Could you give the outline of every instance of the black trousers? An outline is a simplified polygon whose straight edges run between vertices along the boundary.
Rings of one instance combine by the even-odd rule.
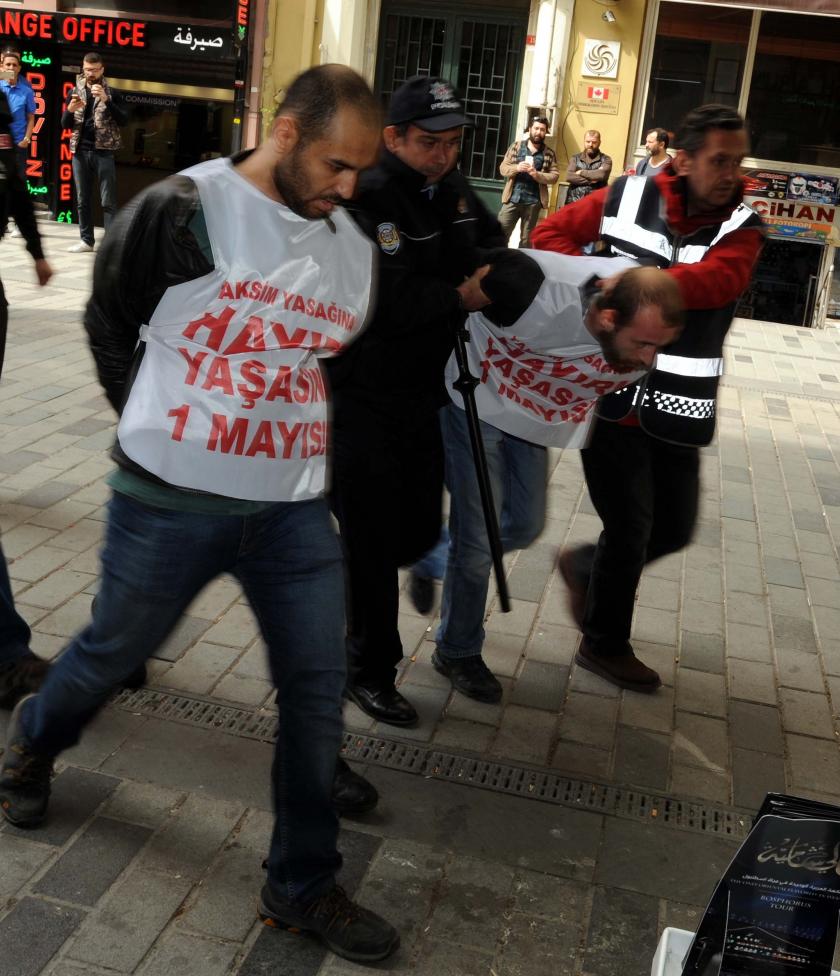
[[[0,283],[0,375],[2,375],[3,366],[5,358],[5,353],[7,337],[8,321],[8,306],[1,280]]]
[[[442,524],[443,454],[437,408],[409,412],[361,403],[339,394],[334,401],[332,508],[338,520],[345,554],[347,582],[347,645],[349,680],[365,684],[393,683],[403,652],[398,629],[399,588],[398,567],[413,563],[437,543]]]
[[[597,545],[579,554],[579,558],[589,563],[590,579],[582,629],[591,649],[600,654],[621,654],[628,649],[636,593],[644,565],[689,544],[697,518],[699,491],[699,449],[670,444],[646,434],[641,428],[596,419],[591,443],[581,454],[588,492],[604,526]]]

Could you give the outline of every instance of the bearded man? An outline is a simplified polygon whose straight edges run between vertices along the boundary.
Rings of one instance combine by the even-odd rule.
[[[120,416],[99,591],[91,624],[72,640],[37,695],[23,698],[11,716],[0,784],[2,816],[17,826],[35,826],[45,817],[53,758],[74,743],[113,690],[163,643],[197,593],[222,572],[238,578],[257,617],[277,690],[278,727],[272,786],[275,818],[259,912],[266,922],[311,933],[341,957],[368,964],[392,954],[400,939],[388,922],[351,902],[334,879],[341,864],[332,791],[342,732],[341,700],[345,682],[343,577],[340,550],[324,497],[329,410],[318,359],[338,352],[361,331],[371,298],[372,248],[338,204],[354,195],[359,172],[374,162],[379,141],[379,106],[363,79],[345,66],[323,65],[304,73],[289,86],[268,138],[253,151],[200,164],[143,192],[119,214],[98,255],[85,323],[102,387]]]

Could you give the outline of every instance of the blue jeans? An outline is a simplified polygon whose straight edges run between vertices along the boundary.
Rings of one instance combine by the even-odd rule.
[[[105,230],[108,230],[117,209],[116,194],[116,177],[114,155],[112,151],[78,149],[72,158],[72,168],[76,192],[80,234],[81,240],[92,246],[94,242],[94,232],[91,201],[94,177],[98,180]]]
[[[5,558],[0,548],[0,667],[31,655],[29,645],[31,634],[29,626],[16,610]]]
[[[152,508],[116,492],[111,500],[102,559],[102,581],[90,626],[77,635],[52,669],[40,693],[23,707],[23,734],[37,753],[54,755],[76,743],[83,728],[119,684],[163,643],[195,595],[217,575],[227,571],[238,578],[256,615],[268,652],[270,669],[277,692],[279,729],[271,773],[275,819],[268,859],[268,876],[279,897],[302,902],[329,889],[342,860],[336,848],[338,823],[330,800],[343,727],[341,709],[345,676],[343,575],[340,550],[324,500],[276,504],[252,516],[207,515]]]
[[[485,636],[483,622],[492,563],[471,449],[465,412],[451,403],[440,411],[445,454],[446,480],[450,492],[449,541],[441,611],[441,623],[436,636],[439,653],[446,659],[463,658],[480,654]],[[526,547],[539,535],[544,526],[546,502],[547,452],[545,447],[524,441],[482,422],[481,427],[503,550],[509,551]],[[417,566],[434,566],[434,551]]]

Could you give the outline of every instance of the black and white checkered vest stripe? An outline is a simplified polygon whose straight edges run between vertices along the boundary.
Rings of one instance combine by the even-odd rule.
[[[682,336],[658,356],[653,370],[638,383],[601,399],[597,408],[598,415],[608,420],[621,420],[636,408],[642,428],[654,437],[679,444],[701,446],[709,443],[714,434],[716,395],[723,364],[723,343],[733,317],[736,303],[732,302],[726,307],[687,311]],[[666,203],[654,180],[633,176],[619,178],[610,188],[601,224],[601,239],[607,243],[612,254],[634,257],[645,264],[661,267],[700,262],[711,247],[733,231],[745,227],[761,227],[761,219],[751,208],[741,204],[724,220],[704,227],[684,238],[676,234],[666,223]]]

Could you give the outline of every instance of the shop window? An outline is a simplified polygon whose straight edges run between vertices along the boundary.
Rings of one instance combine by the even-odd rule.
[[[739,98],[752,15],[748,10],[712,7],[704,5],[669,2],[661,2],[651,66],[650,82],[644,116],[643,133],[658,126],[674,132],[687,112],[701,104],[715,102],[737,106]]]
[[[809,16],[765,12],[761,18],[747,111],[754,157],[764,159],[835,167],[840,165],[840,18]]]

